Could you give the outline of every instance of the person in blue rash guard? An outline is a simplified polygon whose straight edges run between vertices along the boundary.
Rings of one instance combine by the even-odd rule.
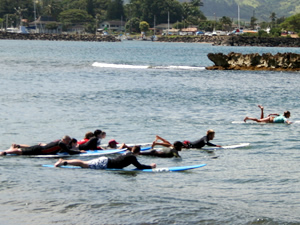
[[[207,135],[197,140],[192,142],[188,141],[184,141],[184,147],[187,148],[199,148],[199,149],[205,146],[205,145],[218,147],[222,147],[223,146],[213,144],[209,142],[209,141],[214,139],[215,135],[215,134],[214,130],[211,129],[207,131]]]
[[[260,105],[257,106],[261,109],[261,118],[259,119],[251,117],[246,117],[244,118],[244,122],[246,122],[248,120],[252,120],[257,122],[272,123],[285,123],[290,124],[293,122],[288,121],[288,117],[289,119],[291,115],[289,111],[285,111],[283,115],[275,114],[269,114],[268,117],[264,118],[264,107]]]
[[[66,160],[60,159],[54,164],[56,168],[57,167],[69,165],[75,166],[79,166],[83,168],[98,169],[106,169],[108,168],[121,169],[128,166],[132,164],[133,165],[138,169],[149,169],[156,168],[156,164],[154,163],[153,163],[149,165],[144,165],[139,163],[136,157],[140,152],[140,146],[135,146],[131,149],[131,153],[124,154],[115,158],[109,158],[104,156],[92,160],[86,161],[84,161],[77,159]]]

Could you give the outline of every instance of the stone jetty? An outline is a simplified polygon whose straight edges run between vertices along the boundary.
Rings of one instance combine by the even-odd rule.
[[[209,43],[215,46],[250,46],[271,47],[300,47],[300,38],[279,37],[275,38],[263,37],[250,37],[238,35],[234,36],[210,36],[203,35],[199,36],[165,36],[159,37],[157,41],[162,42],[172,42],[195,43]]]
[[[117,42],[121,41],[117,39],[113,36],[108,35],[104,36],[91,34],[51,34],[31,33],[28,34],[18,33],[0,32],[0,39],[19,40],[39,40],[60,41],[79,41],[100,42]]]
[[[278,53],[274,55],[269,53],[265,53],[261,55],[257,53],[251,54],[244,54],[232,52],[226,55],[222,53],[209,53],[208,58],[215,64],[214,66],[206,67],[206,69],[211,70],[264,70],[285,71],[300,71],[300,54],[292,53]]]

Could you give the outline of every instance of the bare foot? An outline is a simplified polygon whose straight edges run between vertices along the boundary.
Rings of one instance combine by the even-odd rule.
[[[245,123],[248,119],[248,117],[245,117],[244,120]]]
[[[55,167],[59,167],[63,165],[64,163],[63,159],[61,157],[54,165]]]
[[[11,148],[17,148],[17,144],[13,143],[11,146]]]
[[[156,144],[156,140],[155,142],[154,140],[151,146],[152,150],[153,148]]]
[[[7,152],[4,151],[0,152],[0,156],[6,155],[6,153]]]
[[[261,105],[259,105],[257,106],[261,109],[263,109],[265,108]]]

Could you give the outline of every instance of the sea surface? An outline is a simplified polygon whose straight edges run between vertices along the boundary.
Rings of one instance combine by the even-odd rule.
[[[109,171],[82,169],[43,168],[41,164],[54,164],[56,159],[39,159],[20,156],[0,157],[0,224],[6,225],[23,224],[37,225],[44,224],[257,224],[300,224],[300,124],[261,124],[241,122],[245,116],[260,117],[259,103],[265,107],[265,115],[272,113],[282,113],[286,110],[292,111],[290,121],[300,121],[300,73],[294,72],[250,71],[207,71],[204,67],[214,65],[207,57],[208,53],[228,52],[255,53],[300,52],[300,48],[228,47],[217,47],[209,44],[189,43],[161,43],[137,41],[124,41],[119,43],[71,42],[0,40],[0,150],[8,149],[12,143],[31,145],[50,142],[67,134],[81,140],[87,131],[99,129],[107,132],[107,138],[101,141],[104,145],[112,138],[121,143],[151,143],[158,134],[171,142],[187,140],[193,141],[205,135],[208,129],[214,129],[216,133],[213,143],[226,146],[241,143],[250,143],[249,147],[237,149],[217,150],[210,152],[202,150],[185,150],[181,152],[182,159],[169,159],[141,156],[137,159],[144,164],[157,163],[158,167],[180,166],[206,163],[205,167],[184,172],[170,173],[153,173]]]

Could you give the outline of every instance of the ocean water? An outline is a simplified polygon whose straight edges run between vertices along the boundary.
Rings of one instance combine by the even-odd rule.
[[[204,136],[207,129],[214,129],[216,133],[213,143],[223,145],[250,143],[250,147],[209,152],[201,150],[186,150],[181,152],[182,159],[168,159],[140,156],[139,161],[144,164],[157,163],[158,167],[189,165],[207,163],[205,167],[185,172],[173,173],[114,172],[83,169],[78,170],[42,167],[41,164],[54,164],[57,160],[22,157],[0,157],[0,224],[204,224],[300,224],[300,144],[299,139],[300,125],[240,123],[231,123],[235,121],[242,121],[245,116],[260,117],[260,111],[257,105],[262,104],[265,108],[265,115],[291,110],[291,121],[300,121],[299,89],[300,79],[298,72],[242,71],[208,71],[204,68],[214,64],[206,57],[209,52],[273,53],[282,52],[300,53],[300,48],[224,47],[218,47],[207,44],[159,43],[136,41],[126,41],[117,43],[30,41],[0,40],[0,149],[7,149],[13,143],[33,145],[42,142],[50,142],[67,134],[78,139],[82,139],[86,132],[100,129],[107,132],[107,137],[101,143],[107,143],[111,139],[127,143],[143,143],[152,142],[157,134],[171,141],[195,140]]]

